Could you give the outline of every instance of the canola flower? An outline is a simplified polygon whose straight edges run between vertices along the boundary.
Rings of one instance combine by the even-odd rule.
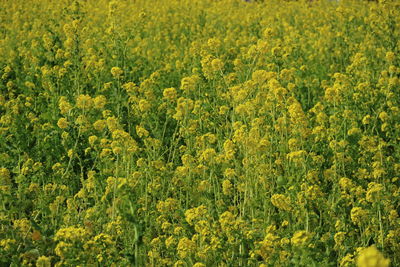
[[[372,266],[400,266],[399,176],[400,90],[400,6],[398,1],[364,1],[360,0],[324,1],[162,0],[158,1],[92,0],[62,0],[55,4],[49,0],[15,0],[0,10],[0,266]]]
[[[375,246],[370,246],[372,247],[365,248],[360,251],[356,261],[357,265],[357,267],[386,267],[390,266],[390,260],[385,258],[382,254]]]

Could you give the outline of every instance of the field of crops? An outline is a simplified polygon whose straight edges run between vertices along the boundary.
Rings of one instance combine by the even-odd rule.
[[[0,2],[0,266],[173,266],[177,267],[234,266],[340,266],[383,267],[400,266],[400,1],[279,1],[249,2],[238,0],[122,0],[116,1],[96,0],[16,0]]]

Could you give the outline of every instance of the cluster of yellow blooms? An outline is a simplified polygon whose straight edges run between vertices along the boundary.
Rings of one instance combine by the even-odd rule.
[[[296,266],[387,267],[400,265],[400,57],[400,2],[393,0],[368,1],[354,0],[328,1],[158,0],[59,0],[15,0],[0,4],[0,266]]]

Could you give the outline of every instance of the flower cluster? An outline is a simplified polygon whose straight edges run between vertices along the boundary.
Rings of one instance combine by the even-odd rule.
[[[400,144],[400,1],[328,1],[158,0],[75,0],[55,1],[13,0],[0,11],[0,266],[390,266],[400,266]]]

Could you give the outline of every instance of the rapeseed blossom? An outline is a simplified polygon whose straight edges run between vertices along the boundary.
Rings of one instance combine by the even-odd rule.
[[[1,9],[0,61],[0,266],[244,266],[400,266],[399,172],[400,96],[399,1],[321,1],[161,0],[157,1],[87,0],[50,1],[14,0]]]

